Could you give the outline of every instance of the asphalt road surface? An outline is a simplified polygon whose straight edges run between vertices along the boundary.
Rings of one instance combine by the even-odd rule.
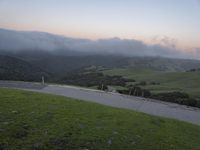
[[[4,81],[0,81],[0,87],[10,88],[14,88],[44,93],[47,93],[69,97],[86,101],[93,102],[101,104],[119,108],[124,108],[137,111],[142,112],[153,115],[158,116],[166,117],[184,121],[199,125],[200,125],[200,109],[198,108],[189,107],[177,104],[159,101],[157,100],[148,99],[139,97],[123,95],[116,93],[112,93],[89,89],[70,86],[55,85],[47,84],[43,85],[39,83],[22,82]]]

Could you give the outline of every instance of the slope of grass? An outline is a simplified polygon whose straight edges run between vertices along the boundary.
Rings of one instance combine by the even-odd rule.
[[[163,72],[155,71],[147,69],[130,68],[128,69],[116,69],[105,71],[104,72],[105,74],[112,75],[120,75],[127,78],[134,79],[138,81],[146,81],[150,83],[151,82],[158,82],[161,84],[159,85],[148,85],[144,87],[152,92],[157,93],[163,92],[178,91],[185,92],[196,98],[200,98],[200,71],[194,72]]]
[[[118,109],[93,103],[90,103],[63,97],[16,90],[0,89],[0,149],[18,149],[22,150],[33,149],[57,149],[61,150],[68,149],[84,150],[88,149],[103,150],[109,149],[118,150],[146,149],[159,150],[179,149],[183,150],[194,149],[200,149],[200,127],[195,125],[178,121],[151,116],[136,112],[122,109]]]

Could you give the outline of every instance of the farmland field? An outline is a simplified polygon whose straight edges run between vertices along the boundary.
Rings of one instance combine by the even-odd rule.
[[[104,74],[111,75],[120,75],[126,78],[133,79],[134,79],[139,82],[142,81],[147,81],[147,85],[143,88],[149,89],[151,92],[156,93],[166,92],[179,91],[187,93],[191,96],[195,98],[200,98],[200,71],[192,72],[168,72],[156,71],[148,69],[128,68],[126,69],[113,69],[104,71]],[[160,83],[154,85],[150,84],[151,82]]]

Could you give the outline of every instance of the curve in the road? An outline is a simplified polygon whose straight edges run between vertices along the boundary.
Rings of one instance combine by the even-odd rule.
[[[101,91],[96,90],[92,90],[84,88],[80,88],[71,86],[51,85],[43,85],[38,83],[22,82],[0,81],[0,87],[12,88],[16,88],[21,89],[32,91],[46,93],[65,96],[87,101],[94,102],[106,105],[120,108],[124,108],[138,111],[153,115],[159,116],[176,119],[188,122],[195,124],[200,125],[200,109],[191,107],[189,107],[177,104],[148,99],[142,98],[140,97],[128,96],[115,93],[109,93]]]

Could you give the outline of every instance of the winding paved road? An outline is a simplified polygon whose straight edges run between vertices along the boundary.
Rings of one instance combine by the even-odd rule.
[[[84,88],[80,88],[71,86],[66,86],[49,84],[43,85],[39,83],[21,82],[4,81],[0,81],[0,87],[9,88],[14,88],[37,92],[48,93],[52,94],[65,96],[87,101],[94,102],[102,104],[119,108],[124,108],[138,111],[157,116],[159,116],[176,119],[188,122],[195,124],[200,125],[200,109],[191,107],[187,107],[185,106],[172,103],[165,102],[149,99],[138,97],[123,95],[116,93],[112,93],[95,90],[88,89]]]

